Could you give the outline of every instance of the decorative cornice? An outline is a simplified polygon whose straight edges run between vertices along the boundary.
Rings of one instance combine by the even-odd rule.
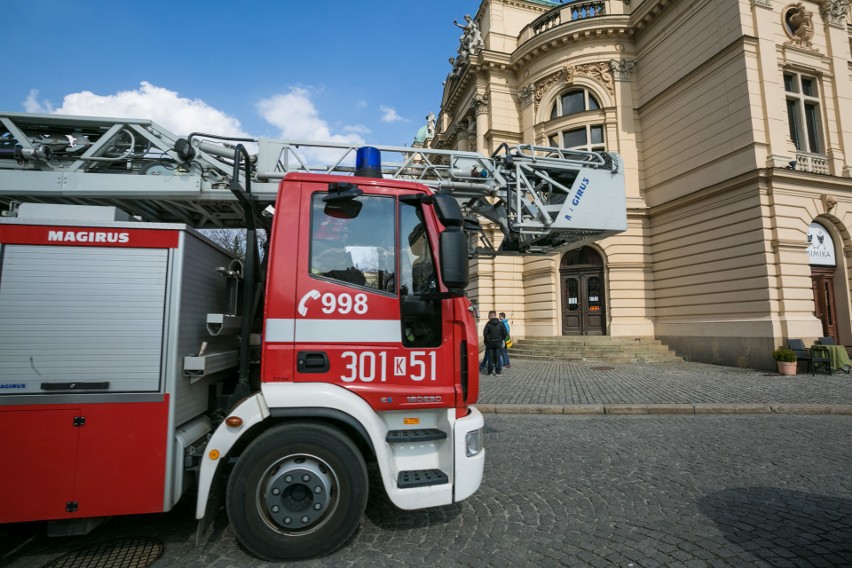
[[[530,104],[524,100],[530,98],[534,101],[536,111],[545,93],[556,85],[563,84],[568,85],[573,84],[575,75],[581,75],[589,77],[598,82],[607,89],[610,95],[614,95],[614,82],[611,62],[599,62],[572,66],[564,66],[521,89],[519,95],[525,104]]]
[[[831,26],[846,30],[846,19],[849,8],[849,0],[822,0],[820,10],[825,21]]]
[[[571,83],[573,80],[573,67],[565,66],[549,74],[541,80],[529,85],[528,89],[534,87],[534,96],[533,96],[536,111],[543,96],[550,88],[559,83]]]
[[[574,73],[580,75],[585,75],[590,77],[601,83],[608,91],[610,95],[614,94],[614,84],[612,71],[609,62],[598,62],[600,63],[583,64],[574,67]]]

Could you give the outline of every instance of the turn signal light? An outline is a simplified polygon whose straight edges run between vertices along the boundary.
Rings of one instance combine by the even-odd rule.
[[[230,427],[240,427],[243,423],[242,419],[240,417],[236,416],[229,416],[225,421],[226,425]]]

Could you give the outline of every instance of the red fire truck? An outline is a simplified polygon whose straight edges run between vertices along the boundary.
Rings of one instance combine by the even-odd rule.
[[[444,505],[465,499],[480,487],[484,467],[483,417],[473,406],[478,396],[478,333],[471,303],[465,296],[470,255],[492,244],[475,218],[483,218],[505,236],[490,252],[525,253],[546,252],[613,234],[625,229],[623,173],[618,155],[531,147],[503,148],[494,155],[409,148],[365,148],[267,140],[229,140],[197,133],[182,139],[149,121],[0,113],[0,327],[0,427],[6,433],[0,523],[48,520],[51,534],[84,534],[108,516],[169,511],[190,488],[196,489],[200,532],[217,509],[220,495],[238,538],[254,555],[276,561],[333,552],[352,536],[367,505],[369,463],[392,503],[405,510]],[[210,241],[201,229],[245,228],[247,249],[240,260]],[[259,231],[269,236],[259,247]]]

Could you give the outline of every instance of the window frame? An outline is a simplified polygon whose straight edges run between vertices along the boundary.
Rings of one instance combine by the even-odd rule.
[[[565,127],[550,133],[547,136],[548,144],[554,147],[576,150],[589,151],[606,151],[606,130],[604,122],[590,122],[583,124],[577,124]],[[585,130],[585,143],[580,145],[568,146],[564,145],[566,134],[580,131]],[[598,143],[592,142],[592,128],[600,128],[602,141]],[[554,139],[558,143],[554,145]]]
[[[573,87],[560,93],[555,99],[550,114],[550,120],[552,120],[563,117],[576,115],[585,112],[602,110],[602,106],[599,97],[586,87]],[[578,92],[583,92],[583,110],[565,113],[563,106],[563,99],[569,95]],[[589,102],[591,97],[597,108],[591,108]]]
[[[348,287],[352,287],[369,292],[391,297],[398,297],[399,293],[398,275],[399,271],[398,228],[398,201],[395,196],[387,195],[366,193],[354,199],[359,200],[378,198],[386,200],[393,205],[391,210],[394,216],[391,226],[393,254],[394,258],[393,263],[394,271],[391,277],[394,281],[394,290],[388,290],[365,283],[361,284],[330,276],[325,273],[315,272],[316,261],[321,253],[317,254],[317,235],[320,230],[315,213],[315,206],[319,204],[317,200],[328,195],[329,191],[314,191],[311,195],[310,205],[311,212],[308,254],[308,274],[310,278]],[[339,247],[345,250],[347,246],[361,246],[344,243]]]
[[[788,70],[784,70],[783,75],[783,80],[788,121],[788,133],[797,151],[804,153],[822,156],[826,155],[825,131],[823,126],[822,107],[820,83],[817,77]]]

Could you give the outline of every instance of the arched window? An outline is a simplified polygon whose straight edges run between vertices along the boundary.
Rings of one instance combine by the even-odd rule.
[[[553,119],[562,116],[593,110],[600,110],[600,103],[594,95],[586,89],[575,89],[562,94],[553,105],[550,118]]]
[[[606,151],[605,131],[603,123],[604,115],[599,100],[588,88],[572,88],[558,96],[551,110],[551,121],[558,120],[552,123],[551,128],[558,129],[547,133],[547,142],[549,146],[570,149],[590,151]]]
[[[574,267],[580,265],[603,266],[603,260],[600,254],[592,248],[584,245],[583,247],[566,252],[563,256],[560,263],[560,268]]]

